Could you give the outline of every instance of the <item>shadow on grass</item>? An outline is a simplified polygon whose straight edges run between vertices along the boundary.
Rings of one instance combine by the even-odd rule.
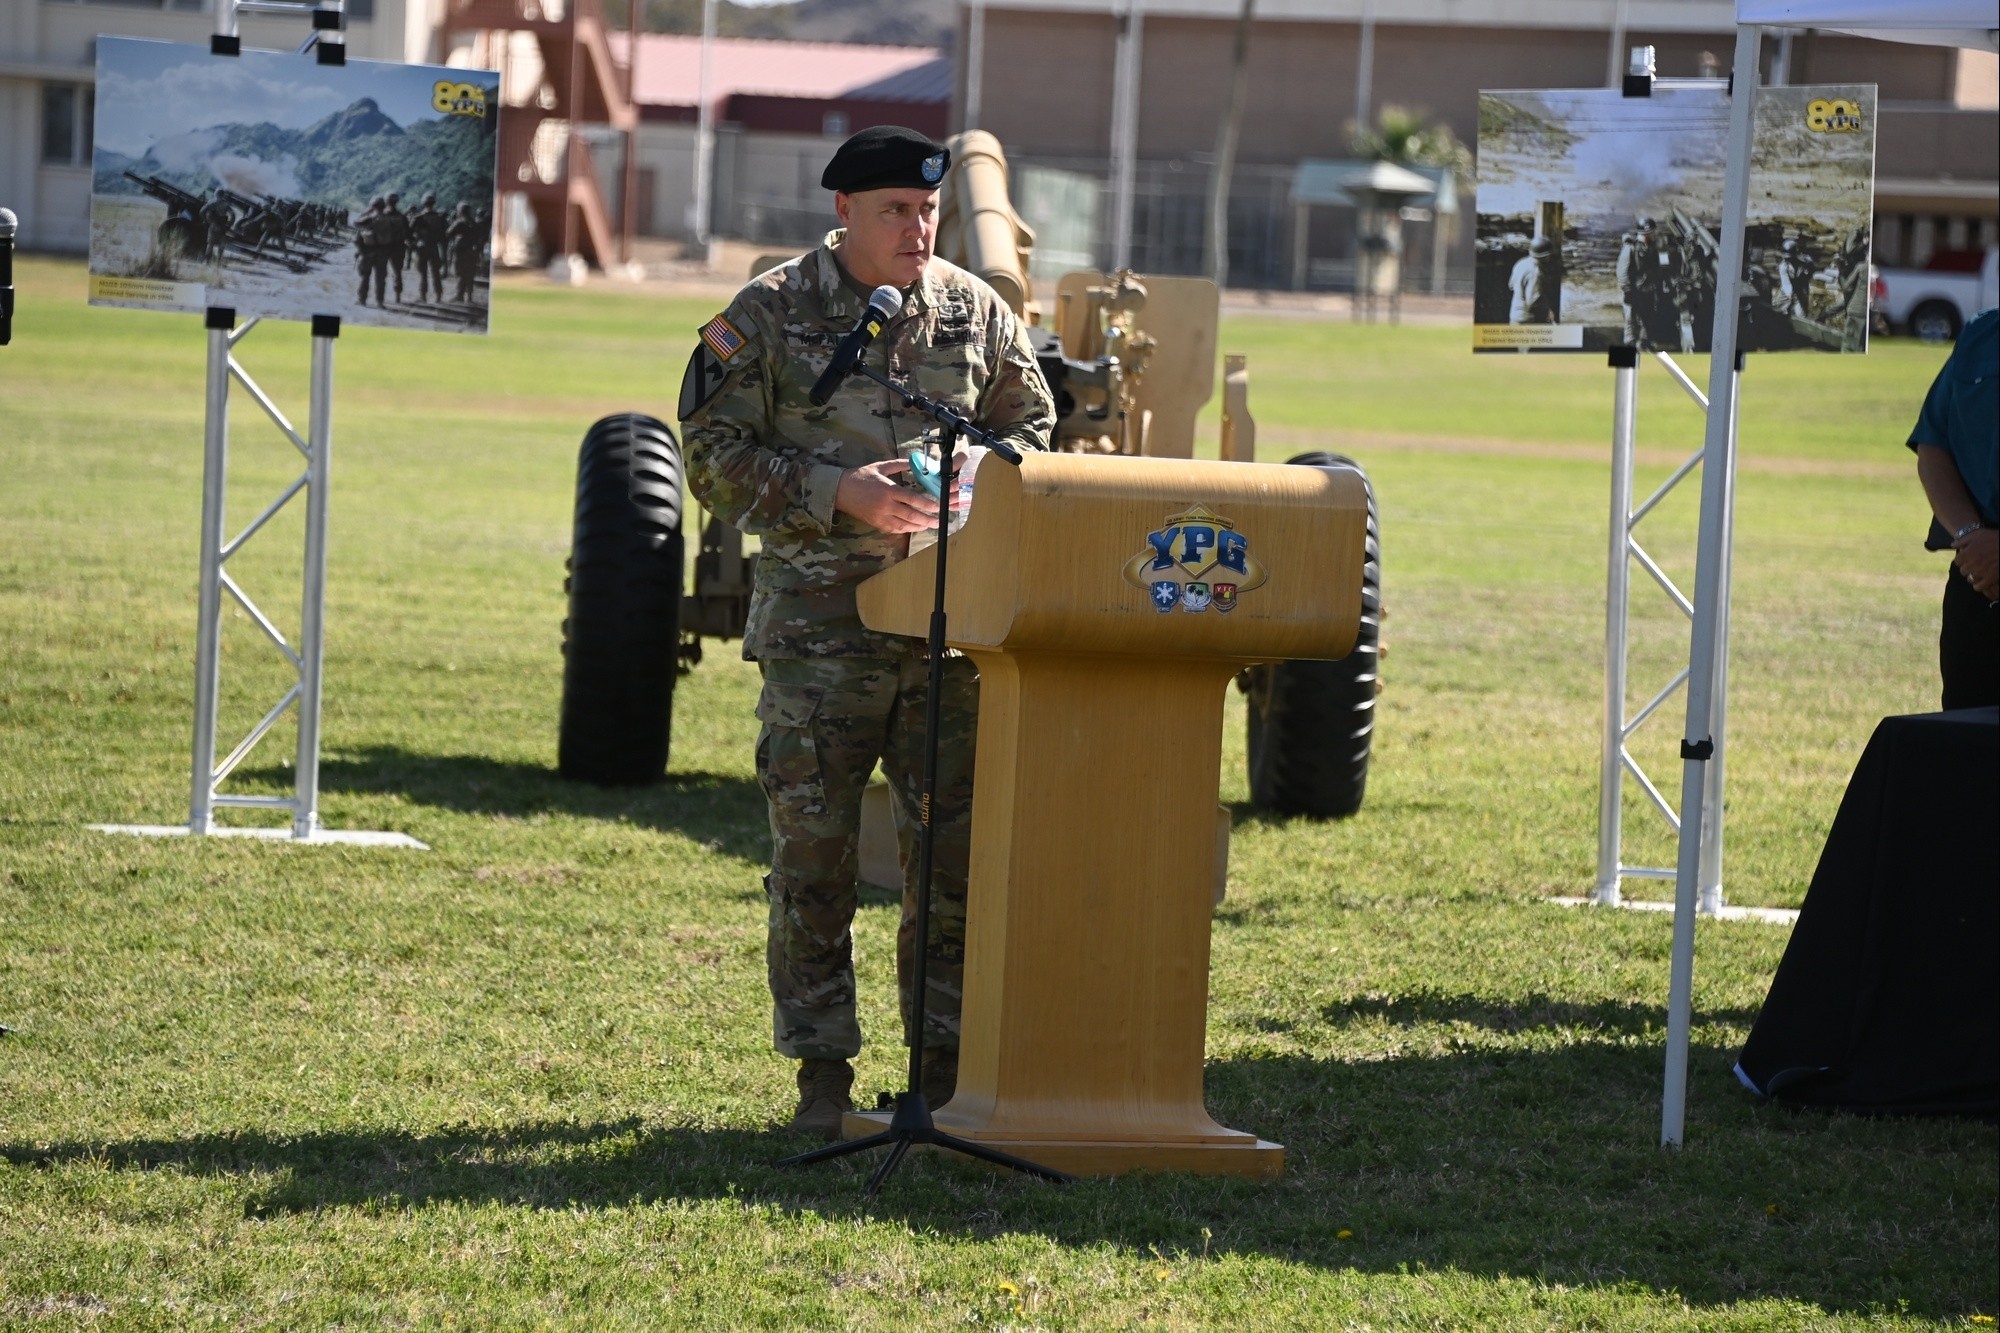
[[[268,1134],[253,1129],[176,1139],[0,1145],[0,1160],[22,1169],[96,1169],[239,1177],[246,1214],[493,1204],[540,1209],[612,1209],[666,1200],[710,1200],[812,1216],[890,1222],[977,1240],[1024,1232],[1082,1248],[1110,1242],[1134,1257],[1250,1253],[1323,1268],[1398,1274],[1425,1270],[1613,1289],[1643,1288],[1703,1306],[1779,1297],[1834,1310],[1939,1317],[1992,1308],[1990,1176],[1994,1131],[1986,1126],[1797,1115],[1752,1104],[1727,1075],[1733,1051],[1697,1046],[1689,1149],[1673,1156],[1657,1149],[1658,1045],[1624,1042],[1345,1063],[1277,1055],[1210,1062],[1207,1099],[1218,1120],[1287,1144],[1287,1175],[1275,1183],[1186,1176],[1136,1176],[1053,1188],[952,1160],[910,1160],[875,1201],[861,1195],[873,1155],[788,1173],[771,1163],[804,1143],[783,1133],[679,1128],[636,1116],[585,1122]],[[1949,1163],[1913,1179],[1909,1162]]]
[[[1411,1029],[1421,1025],[1462,1023],[1493,1032],[1513,1034],[1542,1029],[1557,1029],[1633,1037],[1660,1036],[1666,1029],[1667,1014],[1664,1006],[1627,1001],[1572,1002],[1536,992],[1510,1000],[1419,991],[1395,996],[1363,995],[1323,1007],[1320,1017],[1327,1024],[1344,1027],[1373,1019]],[[1703,1022],[1747,1028],[1757,1019],[1758,1007],[1740,1006],[1703,1011]]]
[[[753,779],[707,773],[670,773],[663,782],[647,786],[602,787],[563,778],[552,768],[473,755],[427,755],[389,745],[342,751],[321,759],[320,786],[323,791],[399,794],[418,804],[464,813],[522,817],[550,813],[631,824],[685,835],[715,852],[762,867],[770,861],[765,795]],[[291,770],[270,768],[244,772],[244,779],[290,786]]]

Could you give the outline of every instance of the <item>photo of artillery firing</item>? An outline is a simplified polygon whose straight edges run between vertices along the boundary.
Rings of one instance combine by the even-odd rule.
[[[246,50],[238,57],[218,56],[199,46],[106,37],[99,44],[91,219],[91,303],[175,312],[230,307],[240,316],[302,319],[332,314],[351,324],[484,333],[489,310],[499,76],[486,71],[359,61],[323,66],[309,56]]]
[[[1729,102],[1720,87],[1678,88],[1656,84],[1650,97],[1625,97],[1617,90],[1484,91],[1480,94],[1474,328],[1476,351],[1599,351],[1618,344],[1673,354],[1707,352],[1712,334]],[[1865,351],[1867,337],[1876,98],[1874,85],[1824,85],[1760,89],[1756,111],[1740,337],[1744,350]]]

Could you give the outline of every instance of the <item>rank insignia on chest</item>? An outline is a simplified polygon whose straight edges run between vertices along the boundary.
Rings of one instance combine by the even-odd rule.
[[[1127,560],[1121,573],[1129,585],[1149,591],[1155,610],[1165,613],[1176,609],[1197,614],[1212,608],[1225,614],[1236,609],[1240,595],[1255,589],[1268,580],[1268,569],[1252,554],[1249,537],[1236,529],[1233,522],[1198,503],[1168,518],[1161,527],[1145,535],[1144,548]]]

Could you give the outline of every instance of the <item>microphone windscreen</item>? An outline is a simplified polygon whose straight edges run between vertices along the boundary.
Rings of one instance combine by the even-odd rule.
[[[902,293],[895,287],[886,284],[876,288],[869,299],[869,305],[885,319],[893,317],[900,312],[903,301]]]

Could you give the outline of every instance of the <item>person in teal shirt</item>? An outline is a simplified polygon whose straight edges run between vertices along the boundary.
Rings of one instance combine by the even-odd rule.
[[[1945,710],[2000,704],[2000,530],[2000,360],[2000,312],[1990,309],[1969,320],[1930,389],[1907,443],[1917,456],[1918,474],[1933,514],[1926,548],[1954,551],[1943,600],[1939,655]]]

